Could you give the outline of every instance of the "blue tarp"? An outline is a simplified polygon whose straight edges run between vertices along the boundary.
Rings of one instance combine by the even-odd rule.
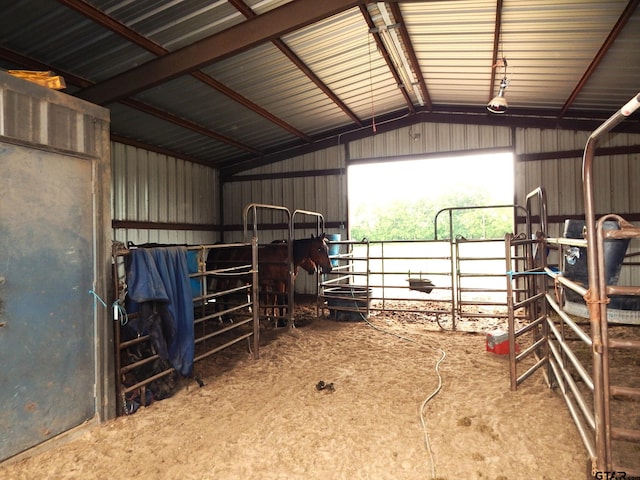
[[[135,303],[132,309],[141,312],[141,317],[138,321],[136,327],[140,333],[147,333],[151,335],[153,344],[161,358],[167,358],[173,367],[184,376],[192,374],[194,354],[194,323],[193,306],[186,247],[157,247],[155,248],[141,248],[132,250],[127,280],[129,300]]]

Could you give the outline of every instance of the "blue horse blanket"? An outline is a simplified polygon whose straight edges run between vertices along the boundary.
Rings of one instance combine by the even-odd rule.
[[[186,376],[191,375],[193,369],[194,353],[194,321],[192,293],[186,247],[157,247],[132,249],[127,278],[129,300],[135,304],[129,308],[140,313],[135,326],[139,333],[148,333],[159,356],[168,360],[177,371]]]

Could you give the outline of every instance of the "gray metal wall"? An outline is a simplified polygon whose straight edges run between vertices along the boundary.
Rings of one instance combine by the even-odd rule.
[[[217,172],[211,168],[165,155],[118,143],[112,141],[112,166],[113,178],[112,201],[113,220],[117,222],[127,222],[127,228],[114,228],[114,239],[121,242],[179,244],[204,244],[215,243],[218,239],[218,235],[211,227],[219,223],[217,216],[218,206],[218,187]],[[189,228],[189,224],[199,226]]]
[[[549,215],[584,214],[582,183],[582,154],[569,158],[516,162],[516,192],[518,200],[522,202],[526,194],[538,186],[544,186],[547,194]],[[637,187],[640,180],[640,153],[611,155],[598,155],[597,149],[594,170],[595,208],[598,213],[640,213],[640,193]],[[534,129],[517,129],[516,134],[515,151],[517,155],[548,152],[577,151],[581,153],[591,132],[578,132]],[[598,148],[622,147],[640,144],[640,134],[613,133]],[[561,231],[551,231],[555,236]]]
[[[114,219],[144,222],[243,225],[242,209],[248,202],[269,204],[320,212],[333,227],[327,229],[327,233],[340,233],[346,238],[346,231],[336,226],[348,218],[346,166],[352,161],[403,156],[438,156],[448,153],[482,152],[511,150],[515,155],[515,204],[524,205],[527,193],[542,185],[547,193],[549,216],[578,215],[583,213],[581,169],[581,154],[590,132],[549,129],[499,127],[459,124],[423,123],[385,133],[379,133],[366,138],[244,172],[252,177],[245,181],[237,180],[223,184],[223,215],[218,219],[218,175],[213,169],[136,148],[114,143],[112,164],[114,180],[113,199]],[[610,156],[598,156],[595,165],[596,210],[603,213],[640,213],[640,193],[636,186],[640,177],[640,153]],[[216,242],[221,237],[212,231],[131,228],[116,230],[116,239],[123,241],[196,244]],[[640,145],[640,135],[612,134],[600,148]],[[528,160],[529,153],[575,152],[573,157],[539,160]],[[259,223],[271,224],[282,222],[280,213],[260,213]],[[259,240],[266,242],[287,236],[285,231],[264,231]],[[224,241],[242,240],[242,233],[236,230],[225,233]],[[555,236],[562,234],[562,224],[550,224],[550,235]],[[307,236],[312,231],[302,230],[298,236]],[[291,172],[299,172],[300,176],[291,176]],[[268,175],[264,180],[255,176]]]
[[[515,203],[524,205],[527,193],[542,185],[548,194],[548,215],[583,214],[581,166],[582,162],[581,152],[590,133],[550,129],[530,129],[468,125],[449,125],[425,123],[349,143],[347,161],[343,145],[246,172],[252,174],[271,174],[279,172],[305,171],[344,168],[349,161],[404,156],[441,154],[450,152],[456,154],[468,151],[511,150],[515,155]],[[292,208],[301,208],[323,212],[328,222],[344,221],[346,214],[346,178],[342,175],[331,176],[238,181],[226,184],[224,188],[224,218],[229,223],[239,223],[242,206],[249,201],[282,205]],[[609,156],[597,156],[595,164],[596,207],[599,212],[640,213],[640,191],[636,188],[640,175],[640,153]],[[619,133],[611,135],[608,141],[601,143],[600,148],[640,145],[640,135]],[[522,161],[520,157],[528,154],[576,151],[575,157],[566,158]],[[562,232],[552,231],[554,235]]]
[[[344,169],[350,161],[418,155],[439,156],[444,153],[485,152],[493,149],[514,151],[515,157],[514,180],[515,190],[514,204],[525,205],[527,194],[540,186],[546,189],[548,204],[548,216],[583,215],[583,200],[581,170],[582,158],[581,153],[591,132],[548,129],[497,127],[476,125],[423,123],[359,140],[322,151],[294,158],[247,172],[253,175],[298,172],[332,169]],[[235,181],[224,185],[224,218],[227,223],[240,223],[242,205],[249,202],[270,203],[316,211],[324,214],[327,222],[346,221],[347,211],[346,173],[317,177],[253,179],[245,181]],[[640,180],[640,153],[610,156],[597,156],[595,167],[596,209],[603,213],[640,213],[640,192],[637,187]],[[607,141],[601,143],[600,148],[640,145],[640,135],[611,134]],[[525,159],[528,154],[575,151],[575,156],[556,159],[534,160]],[[550,224],[550,236],[562,235],[562,223]],[[328,229],[329,233],[342,233],[346,239],[346,232],[336,229]]]
[[[226,183],[223,188],[224,198],[223,216],[226,224],[241,224],[243,220],[242,210],[245,205],[250,202],[283,206],[292,211],[296,209],[314,211],[322,214],[327,221],[337,221],[346,217],[346,178],[341,175],[315,176],[311,172],[308,176],[293,178],[271,178],[264,180],[241,181]],[[328,149],[297,157],[246,172],[245,175],[258,174],[276,175],[292,172],[344,169],[344,146],[336,146]],[[277,223],[283,220],[277,211],[270,215],[265,213],[260,220],[265,223]]]

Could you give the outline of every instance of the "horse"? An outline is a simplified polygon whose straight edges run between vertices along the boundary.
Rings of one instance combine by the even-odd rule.
[[[270,244],[260,245],[258,249],[258,282],[267,306],[274,306],[277,302],[271,299],[282,298],[287,289],[290,278],[289,250],[287,240],[277,240]],[[293,281],[300,266],[311,275],[317,272],[327,273],[331,271],[332,265],[329,256],[326,235],[322,234],[316,237],[293,240],[292,246],[293,260]],[[230,269],[251,265],[252,261],[252,255],[250,246],[211,249],[207,257],[206,265],[207,271],[225,268]],[[224,278],[218,277],[215,290],[219,292],[235,288],[240,281],[245,284],[251,281],[250,274]]]

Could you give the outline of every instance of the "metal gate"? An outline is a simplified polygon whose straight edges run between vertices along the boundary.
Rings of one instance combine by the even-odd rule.
[[[507,255],[517,259],[521,248],[525,253],[526,261],[509,268],[518,279],[526,281],[527,289],[510,292],[509,318],[510,368],[512,390],[541,366],[549,384],[557,389],[564,399],[589,456],[587,467],[587,478],[640,478],[640,465],[637,454],[640,436],[636,403],[640,398],[640,391],[636,366],[640,356],[640,341],[638,337],[640,290],[639,285],[617,285],[619,270],[615,273],[619,248],[610,242],[640,240],[640,229],[618,215],[608,214],[596,219],[594,204],[593,165],[595,150],[600,138],[640,107],[640,93],[591,134],[585,147],[582,171],[585,212],[583,238],[570,238],[565,229],[565,238],[548,238],[544,223],[534,239],[530,229],[526,235],[512,235],[507,238]],[[529,322],[517,327],[513,316],[519,308],[527,309]],[[574,275],[568,265],[575,265],[584,253],[584,275]],[[549,265],[547,254],[555,249],[562,253],[557,266]],[[538,195],[542,219],[545,215],[543,191],[539,189],[527,198]],[[627,336],[616,335],[612,327],[630,325]],[[534,365],[519,374],[523,361],[534,356]],[[525,345],[522,352],[516,353],[516,340]],[[606,227],[607,222],[615,224],[614,228]]]
[[[332,257],[338,263],[332,273],[323,277],[323,298],[327,303],[331,316],[358,319],[375,310],[414,313],[435,321],[444,329],[456,330],[460,319],[487,318],[507,318],[507,290],[505,276],[505,255],[504,238],[468,239],[455,234],[454,215],[457,211],[507,209],[514,212],[523,208],[516,205],[485,206],[455,207],[443,209],[434,217],[435,240],[359,241],[339,241],[330,243],[340,246],[340,252]],[[447,234],[437,238],[439,213],[447,213]]]

